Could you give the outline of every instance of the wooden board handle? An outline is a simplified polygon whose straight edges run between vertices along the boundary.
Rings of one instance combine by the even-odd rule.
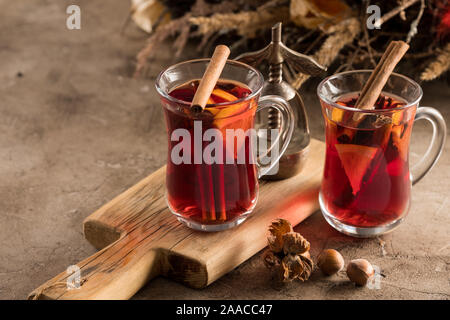
[[[161,257],[161,251],[155,248],[148,250],[143,255],[141,250],[130,250],[136,244],[134,240],[126,236],[116,242],[77,264],[80,269],[80,288],[74,288],[67,284],[70,276],[66,271],[62,273],[40,286],[29,295],[28,299],[63,299],[80,300],[109,299],[128,299],[134,295],[148,281],[161,273],[160,265]]]

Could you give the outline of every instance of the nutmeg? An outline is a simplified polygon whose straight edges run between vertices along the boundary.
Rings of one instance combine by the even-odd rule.
[[[370,278],[374,276],[375,272],[371,264],[367,260],[363,259],[356,259],[349,262],[347,269],[347,275],[351,281],[358,285],[362,286],[366,285]]]
[[[325,275],[332,275],[338,272],[344,268],[344,264],[345,264],[344,260],[341,254],[337,251],[333,249],[327,249],[322,251],[318,258],[318,260],[317,264],[321,270]]]

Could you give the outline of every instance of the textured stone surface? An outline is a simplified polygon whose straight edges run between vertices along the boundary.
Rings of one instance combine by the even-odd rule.
[[[172,62],[168,49],[164,46],[157,61],[153,62],[149,78],[137,80],[130,78],[135,54],[143,44],[146,36],[130,24],[123,37],[118,33],[127,16],[128,1],[78,1],[82,10],[82,31],[68,31],[65,25],[67,1],[0,1],[0,151],[0,202],[2,207],[0,217],[0,299],[23,299],[33,289],[67,267],[94,253],[94,249],[82,237],[82,220],[97,208],[165,163],[166,140],[162,118],[152,79],[158,71]],[[356,240],[342,235],[330,228],[318,213],[296,228],[311,242],[313,257],[324,247],[339,249],[347,261],[353,258],[365,258],[381,268],[383,276],[380,290],[356,288],[346,280],[345,274],[325,278],[317,271],[307,283],[295,283],[282,287],[275,286],[258,255],[204,290],[193,290],[166,279],[155,279],[136,295],[136,299],[218,298],[332,299],[343,298],[373,299],[384,298],[448,299],[450,295],[449,278],[450,244],[448,207],[449,203],[450,169],[449,140],[445,152],[433,171],[414,187],[411,211],[403,225],[390,235],[370,240]],[[450,90],[446,83],[437,83],[424,85],[425,96],[423,104],[436,106],[448,120],[450,112]],[[304,92],[314,136],[323,139],[321,114],[313,85],[307,85]],[[430,138],[430,125],[417,122],[412,139],[411,161],[423,153]]]

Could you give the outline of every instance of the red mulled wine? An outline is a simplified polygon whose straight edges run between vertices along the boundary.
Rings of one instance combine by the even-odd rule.
[[[357,118],[354,112],[336,107],[330,108],[332,112],[325,116],[326,122],[326,160],[321,191],[325,207],[333,216],[344,224],[359,227],[374,227],[388,224],[400,218],[408,210],[411,184],[408,160],[408,147],[414,115],[408,110],[398,108],[406,103],[399,98],[382,94],[376,103],[375,110],[387,110],[384,115],[367,113]],[[357,98],[356,93],[337,99],[337,104],[348,107],[354,108]]]
[[[193,115],[189,107],[198,86],[199,80],[194,80],[178,86],[169,92],[170,96],[179,100],[176,107],[165,108],[167,128],[169,135],[169,149],[166,180],[168,204],[173,212],[185,218],[204,224],[217,224],[233,220],[251,211],[255,204],[258,191],[257,175],[249,136],[239,137],[239,131],[232,144],[226,140],[226,129],[240,129],[244,131],[253,128],[253,120],[256,109],[256,99],[245,99],[251,94],[251,90],[242,83],[220,80],[213,91],[205,109],[202,113]],[[213,154],[218,163],[210,163],[207,153],[202,153],[211,142],[203,139],[205,132],[209,129],[216,129],[221,134],[222,146],[218,153]],[[181,141],[171,139],[172,133],[178,129],[185,129],[189,134],[188,141],[184,141],[186,148],[183,148],[181,156],[186,160],[181,163],[172,159],[172,152]],[[195,161],[195,147],[200,147],[201,157],[201,164]],[[239,153],[245,154],[245,163],[238,163],[237,158]],[[231,164],[229,158],[233,160]],[[199,141],[199,132],[201,136]]]

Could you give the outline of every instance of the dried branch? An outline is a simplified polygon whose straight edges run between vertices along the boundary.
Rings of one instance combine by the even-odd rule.
[[[191,26],[188,24],[184,25],[183,25],[178,36],[174,42],[173,47],[177,50],[175,54],[175,57],[179,57],[187,42],[189,38],[190,28]]]
[[[361,48],[359,47],[354,50],[353,51],[353,52],[347,59],[346,63],[343,64],[337,68],[335,72],[338,73],[338,72],[350,70],[353,66],[355,59],[359,54],[361,50]]]
[[[435,79],[446,72],[446,71],[450,70],[450,43],[447,44],[434,61],[430,63],[426,69],[424,70],[420,76],[420,79],[424,81],[430,81]]]
[[[411,23],[410,30],[407,35],[406,43],[410,43],[411,39],[417,34],[418,30],[417,28],[420,21],[422,17],[425,7],[425,1],[423,0],[421,0],[421,4],[419,12],[415,20]]]
[[[314,27],[307,23],[310,17],[300,15],[293,20],[291,4],[295,1],[300,2],[311,0],[222,0],[218,1],[196,0],[193,5],[184,4],[182,9],[173,5],[179,0],[160,0],[173,16],[181,17],[167,22],[159,23],[162,17],[156,19],[154,12],[152,16],[154,31],[137,57],[136,75],[142,72],[150,59],[157,53],[158,44],[171,37],[176,57],[182,53],[188,40],[198,36],[197,50],[206,56],[219,39],[229,42],[234,51],[239,52],[245,51],[249,45],[253,47],[263,47],[265,43],[260,35],[278,21],[284,22],[283,41],[292,49],[307,54],[311,51],[315,59],[322,65],[329,66],[334,60],[339,59],[343,62],[337,67],[337,71],[348,70],[356,66],[365,68],[375,64],[375,60],[380,57],[390,39],[404,39],[409,42],[415,39],[411,52],[405,55],[405,59],[412,59],[416,74],[420,74],[417,70],[428,57],[435,58],[420,75],[423,80],[431,80],[448,70],[448,46],[444,49],[437,26],[442,22],[443,1],[407,0],[396,0],[392,3],[365,0],[361,2],[344,0],[338,2],[353,3],[340,19],[333,19],[319,12]],[[363,27],[367,18],[366,8],[369,3],[380,5],[385,13],[378,22],[379,26],[390,20],[389,26],[372,33]],[[298,88],[310,77],[297,73],[286,64],[284,72],[288,81]],[[409,8],[420,1],[420,6]],[[404,12],[408,9],[408,19]],[[329,5],[324,3],[322,9]],[[418,31],[419,23],[423,24]],[[165,16],[166,10],[161,15]]]
[[[211,32],[217,32],[224,29],[232,30],[236,30],[239,35],[248,37],[249,38],[253,38],[258,30],[265,29],[272,26],[276,22],[281,21],[285,22],[289,21],[289,7],[280,7],[275,10],[271,9],[251,11],[227,14],[223,14],[219,13],[215,14],[210,17],[191,17],[189,20],[190,23],[198,26],[198,33],[203,34]]]
[[[179,34],[174,43],[174,46],[176,50],[175,57],[179,56],[184,48],[191,34],[190,33],[191,24],[189,20],[192,16],[201,15],[209,15],[218,12],[231,12],[237,8],[237,4],[230,0],[223,1],[217,4],[211,4],[207,3],[203,0],[196,0],[190,11],[180,18],[172,20],[167,23],[158,27],[154,33],[150,36],[144,48],[140,50],[137,56],[137,63],[134,75],[135,77],[139,76],[146,66],[149,59],[151,59],[155,51],[154,49],[156,45],[162,42],[172,35]],[[209,37],[203,40],[207,42]]]
[[[214,34],[214,32],[210,32],[203,35],[202,36],[201,40],[197,47],[197,52],[201,52],[202,49],[206,46],[208,42]]]
[[[382,23],[383,24],[395,16],[399,14],[412,5],[418,2],[420,0],[405,0],[402,5],[399,6],[387,13],[381,17],[376,25],[377,27],[381,27]]]
[[[320,64],[324,66],[329,66],[337,56],[342,48],[353,41],[361,31],[361,25],[358,19],[354,18],[350,18],[341,22],[338,24],[329,28],[326,34],[330,34],[318,51],[312,57]],[[297,90],[310,76],[301,73],[296,76],[294,81],[291,83]]]
[[[192,7],[190,13],[194,16],[207,16],[217,12],[226,13],[231,12],[237,9],[238,9],[237,3],[236,3],[232,1],[225,1],[215,4],[205,2],[205,0],[196,0],[196,1]]]
[[[137,58],[137,64],[136,69],[134,75],[135,77],[139,76],[145,67],[148,59],[150,59],[155,52],[154,47],[162,42],[167,38],[174,35],[181,30],[183,30],[189,23],[190,14],[187,14],[181,18],[175,19],[164,25],[160,26],[157,30],[147,41],[147,43],[143,49],[138,53]]]
[[[288,6],[290,1],[288,0],[269,0],[269,1],[262,5],[258,8],[256,9],[259,11],[265,10],[278,7],[281,6]]]
[[[406,21],[406,13],[404,8],[400,11],[399,16],[402,21]],[[402,4],[404,0],[397,0],[397,2],[399,5],[403,5]]]

